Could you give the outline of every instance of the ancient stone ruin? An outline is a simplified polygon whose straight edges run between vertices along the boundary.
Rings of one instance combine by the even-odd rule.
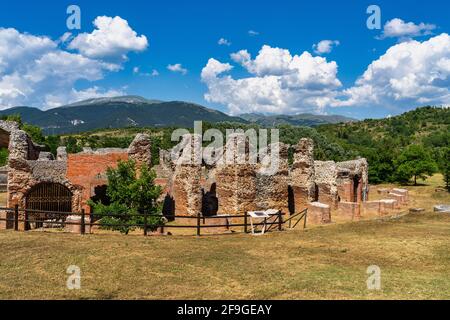
[[[0,121],[0,140],[2,148],[8,146],[9,152],[8,165],[6,169],[7,173],[7,208],[13,208],[16,204],[21,209],[66,212],[79,212],[83,209],[90,213],[88,200],[96,196],[100,198],[106,195],[102,191],[107,182],[105,173],[108,167],[116,167],[118,160],[134,159],[138,163],[151,163],[150,142],[150,136],[139,134],[128,149],[106,149],[92,150],[86,147],[81,153],[73,154],[67,154],[65,148],[59,148],[55,160],[52,154],[42,150],[42,146],[35,144],[24,131],[20,130],[14,122]],[[4,228],[12,228],[12,222],[2,224]],[[25,224],[20,224],[19,229],[25,229]],[[40,220],[39,214],[35,214],[36,221]],[[23,219],[23,212],[21,212],[19,217]]]
[[[319,223],[329,223],[332,219],[330,211],[339,209],[339,204],[343,204],[341,208],[350,208],[352,218],[361,215],[354,207],[368,200],[368,165],[365,159],[337,163],[330,161],[314,161],[314,142],[309,139],[302,139],[292,147],[281,143],[269,145],[264,154],[259,155],[256,163],[244,162],[229,163],[225,161],[219,161],[211,165],[197,158],[193,152],[195,141],[201,141],[201,137],[189,134],[182,137],[181,143],[173,150],[160,150],[160,165],[153,167],[157,173],[156,183],[163,187],[164,193],[160,200],[164,203],[163,214],[195,216],[200,213],[205,216],[218,215],[236,215],[255,210],[277,209],[287,214],[297,213],[307,208],[317,213],[315,220]],[[151,164],[151,146],[150,137],[145,134],[138,134],[128,149],[103,149],[93,150],[87,147],[80,153],[68,154],[64,148],[58,148],[56,158],[31,141],[30,137],[13,122],[0,121],[0,146],[8,146],[9,150],[8,166],[2,170],[7,173],[7,206],[11,208],[17,205],[22,209],[71,212],[90,211],[88,200],[105,201],[107,180],[105,173],[108,167],[115,167],[118,160],[132,159],[139,163]],[[236,133],[220,151],[223,157],[237,157],[236,141],[243,137]],[[278,170],[270,175],[264,174],[261,169],[269,162],[269,155],[274,150],[279,151]],[[245,157],[250,146],[244,136]],[[179,162],[170,161],[174,153],[179,155]],[[293,151],[293,160],[289,162],[288,151]],[[12,228],[11,223],[3,223],[0,227]],[[36,223],[34,227],[42,226],[44,223]],[[19,227],[24,230],[25,225]]]

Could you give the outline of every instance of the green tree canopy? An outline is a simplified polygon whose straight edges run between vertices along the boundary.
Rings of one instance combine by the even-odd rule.
[[[108,184],[107,189],[107,194],[110,199],[111,205],[105,205],[101,203],[90,202],[95,214],[101,217],[100,223],[106,229],[115,230],[127,234],[134,229],[133,225],[144,225],[144,216],[133,216],[139,214],[146,214],[150,215],[147,219],[148,228],[153,231],[162,223],[162,217],[156,216],[160,210],[158,206],[157,201],[161,193],[161,187],[155,185],[154,180],[156,176],[155,172],[146,165],[142,165],[137,171],[135,161],[119,161],[117,169],[109,168],[107,171]]]
[[[438,163],[439,169],[440,171],[443,175],[447,190],[449,190],[450,192],[450,147],[445,147],[440,149],[437,156],[438,156]]]
[[[396,176],[398,181],[405,183],[409,182],[411,178],[414,178],[414,184],[417,185],[417,178],[425,179],[428,176],[430,176],[436,172],[437,172],[436,164],[431,157],[430,152],[420,145],[410,145],[403,150],[395,160],[394,164],[396,168]]]

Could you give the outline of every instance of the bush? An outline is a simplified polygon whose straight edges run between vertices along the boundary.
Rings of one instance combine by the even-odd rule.
[[[157,204],[157,200],[161,193],[161,187],[154,184],[154,180],[156,176],[155,172],[149,169],[147,165],[142,165],[139,170],[136,170],[135,161],[119,161],[117,169],[108,168],[107,173],[108,181],[107,194],[111,201],[111,205],[106,205],[90,201],[89,203],[93,208],[94,214],[101,216],[100,225],[105,229],[114,230],[126,234],[135,229],[134,224],[144,225],[144,216],[134,216],[137,214],[147,214],[152,216],[147,217],[147,223],[148,229],[152,231],[156,230],[158,225],[162,225],[163,221],[162,216],[155,216],[160,213],[160,208]]]

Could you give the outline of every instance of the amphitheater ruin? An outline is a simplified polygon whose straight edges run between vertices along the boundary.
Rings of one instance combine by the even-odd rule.
[[[164,192],[160,200],[164,203],[162,214],[195,216],[200,213],[204,216],[227,215],[231,216],[257,210],[277,209],[288,215],[308,208],[308,218],[311,223],[330,223],[334,214],[356,219],[361,218],[361,208],[379,213],[386,207],[394,206],[393,200],[369,202],[368,163],[364,158],[346,162],[314,161],[314,145],[311,139],[301,139],[294,147],[279,143],[279,168],[275,175],[260,174],[258,170],[259,164],[222,164],[212,165],[186,163],[176,164],[168,158],[170,151],[160,150],[160,164],[153,167],[157,174],[156,183],[162,186]],[[31,140],[29,136],[14,122],[0,121],[0,147],[9,147],[8,165],[1,170],[7,193],[7,207],[12,208],[17,205],[20,209],[69,212],[91,211],[88,200],[106,201],[106,169],[117,165],[118,160],[132,159],[139,163],[151,164],[151,138],[145,134],[138,134],[128,149],[103,149],[93,150],[87,147],[80,153],[68,154],[63,146],[58,148],[56,158]],[[0,229],[9,229],[13,227],[12,222],[2,221],[0,225]],[[293,147],[293,161],[288,161],[288,147]],[[27,226],[22,222],[19,230],[27,230]],[[2,217],[7,217],[10,213],[2,212]],[[225,148],[233,147],[227,143]],[[193,138],[186,136],[182,139]]]

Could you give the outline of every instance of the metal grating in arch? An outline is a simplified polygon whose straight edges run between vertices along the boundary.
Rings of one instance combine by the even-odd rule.
[[[72,192],[66,187],[60,184],[56,183],[42,183],[33,187],[29,192],[26,197],[26,209],[35,210],[49,211],[62,212],[72,212]]]

